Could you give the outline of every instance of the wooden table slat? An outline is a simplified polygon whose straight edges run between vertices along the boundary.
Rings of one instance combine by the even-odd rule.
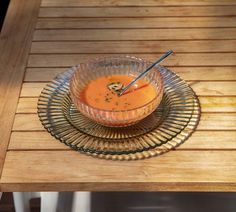
[[[21,86],[23,79],[26,63],[27,63],[28,55],[32,38],[33,30],[37,18],[37,14],[40,4],[39,0],[32,1],[22,0],[12,0],[10,3],[0,36],[0,79],[0,138],[0,178],[8,145],[12,126],[16,109]]]
[[[39,54],[46,53],[54,54],[59,53],[65,54],[66,53],[72,54],[79,53],[121,53],[125,54],[146,53],[150,52],[157,53],[164,53],[170,48],[176,53],[189,53],[197,52],[195,53],[210,52],[235,52],[236,40],[216,40],[182,41],[173,41],[167,40],[169,41],[103,41],[105,42],[97,41],[76,41],[66,42],[64,41],[32,42],[31,53],[35,53]]]
[[[126,29],[141,28],[197,28],[201,27],[208,28],[213,28],[218,27],[216,28],[229,27],[236,27],[236,17],[155,17],[143,18],[138,18],[39,18],[37,22],[36,29],[90,29],[103,28],[107,29],[109,28],[113,29],[118,28],[128,28]]]
[[[121,162],[117,161],[107,161],[91,157],[72,151],[67,151],[65,156],[65,151],[11,151],[7,153],[5,165],[2,177],[2,183],[5,189],[7,189],[8,184],[21,183],[21,190],[32,190],[32,186],[40,183],[41,187],[46,184],[55,185],[54,189],[61,190],[65,190],[72,189],[71,185],[76,182],[77,191],[87,189],[94,191],[99,190],[131,190],[151,190],[160,190],[165,184],[165,191],[173,190],[172,185],[176,184],[175,189],[179,190],[183,190],[188,183],[194,184],[196,186],[201,187],[201,183],[207,183],[207,190],[213,187],[215,191],[220,190],[228,191],[236,190],[235,182],[236,172],[231,172],[228,170],[235,170],[236,153],[232,151],[172,151],[159,157],[151,158],[147,160]],[[58,185],[66,182],[66,186],[62,188]],[[194,191],[193,186],[188,189]],[[85,182],[87,186],[82,186]],[[96,168],[93,167],[96,163]]]
[[[131,0],[121,0],[117,1],[111,0],[88,0],[90,1],[84,0],[79,0],[81,1],[75,0],[42,0],[42,2],[41,6],[44,7],[66,7],[69,5],[72,7],[79,7],[84,6],[82,7],[95,6],[125,6],[168,6],[173,5],[171,6],[188,5],[236,5],[235,1],[233,0],[223,0],[225,1],[219,0],[181,0],[183,1],[175,0],[147,0],[143,1]]]
[[[217,81],[218,80],[236,80],[236,67],[171,67],[169,68],[172,72],[173,71],[179,75],[182,79],[189,80],[199,80],[204,81],[213,80]],[[57,75],[66,71],[69,67],[68,68],[64,67],[66,68],[28,68],[27,67],[24,81],[27,82],[32,82],[49,81],[53,79]],[[223,72],[224,74],[221,73]]]
[[[236,141],[235,143],[236,131],[207,131],[208,136],[206,136],[206,131],[196,131],[191,137],[176,149],[177,151],[180,150],[236,150]],[[67,146],[57,140],[53,137],[46,131],[30,131],[24,132],[16,131],[18,132],[12,132],[8,150],[16,150],[51,150],[49,151],[64,150],[73,151]]]
[[[33,40],[36,41],[79,41],[86,40],[84,41],[94,40],[105,41],[112,40],[117,42],[119,40],[165,40],[183,40],[214,39],[221,40],[232,39],[236,39],[236,28],[208,28],[200,29],[198,28],[189,30],[189,28],[184,29],[86,29],[54,30],[35,30]],[[93,47],[93,43],[91,46]]]
[[[221,67],[228,66],[236,66],[236,53],[185,53],[187,54],[182,53],[178,53],[168,58],[168,60],[163,61],[162,65],[167,66],[223,66]],[[28,62],[28,67],[65,67],[72,66],[79,63],[87,61],[95,57],[111,56],[111,54],[65,54],[40,54],[30,55]],[[163,54],[154,53],[144,54],[138,54],[136,53],[132,55],[152,61],[157,60],[155,59],[159,57]],[[112,54],[113,55],[125,55],[123,54]]]
[[[12,133],[9,145],[9,150],[49,150],[54,151],[62,149],[63,150],[70,150],[72,149],[57,140],[48,133],[49,132],[44,131],[38,132],[29,131],[27,132],[12,132]],[[230,141],[227,143],[231,143]],[[230,140],[230,139],[231,138],[227,139]]]
[[[126,7],[122,8],[118,7],[101,7],[79,8],[57,8],[59,7],[53,8],[41,8],[39,14],[39,18],[46,17],[177,17],[182,16],[189,17],[202,16],[206,17],[217,16],[232,16],[236,15],[236,6],[232,5],[233,6],[202,6],[186,7],[184,6],[174,7]]]
[[[226,113],[220,112],[222,113],[202,113],[200,122],[197,128],[197,130],[236,130],[236,113]],[[37,114],[16,114],[12,130],[15,131],[40,131],[44,130],[44,129],[39,119]]]
[[[37,113],[37,108],[38,98],[19,98],[19,100],[16,113]]]

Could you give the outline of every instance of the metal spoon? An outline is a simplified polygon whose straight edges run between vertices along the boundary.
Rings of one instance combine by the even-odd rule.
[[[171,50],[169,51],[158,60],[150,66],[136,78],[130,83],[119,92],[118,95],[119,96],[123,95],[124,93],[125,92],[137,81],[148,73],[153,67],[157,65],[161,62],[167,57],[173,53],[173,51]]]

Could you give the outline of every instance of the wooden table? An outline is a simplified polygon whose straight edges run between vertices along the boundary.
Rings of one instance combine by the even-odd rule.
[[[236,0],[182,0],[105,0],[11,0],[10,5],[0,37],[0,172],[0,191],[7,191],[69,191],[74,190],[105,191],[236,191],[236,54]],[[56,75],[69,67],[97,56],[113,54],[124,54],[135,55],[153,61],[163,53],[171,49],[175,51],[175,55],[165,60],[164,65],[175,71],[190,84],[200,98],[202,110],[201,120],[196,132],[182,145],[176,149],[158,157],[139,161],[132,161],[124,162],[96,159],[74,151],[57,141],[44,130],[37,116],[37,99],[43,87]]]

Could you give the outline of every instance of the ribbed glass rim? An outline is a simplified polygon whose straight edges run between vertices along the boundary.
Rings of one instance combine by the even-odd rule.
[[[160,77],[159,83],[160,83],[159,89],[157,90],[157,94],[152,100],[145,104],[139,107],[136,107],[132,109],[122,110],[110,110],[100,109],[92,106],[82,101],[79,101],[83,106],[89,108],[91,108],[96,111],[112,113],[130,112],[131,111],[139,110],[146,107],[154,102],[161,94],[164,89],[163,86],[163,77],[160,71],[160,66],[154,66],[158,69],[158,73]],[[71,68],[74,72],[69,82],[70,82],[69,85],[70,92],[75,96],[72,90],[72,81],[75,76],[77,71],[81,64],[86,64],[93,63],[107,59],[133,59],[140,62],[152,64],[150,61],[140,58],[133,56],[126,55],[122,56],[112,56],[100,57],[96,57],[87,61],[88,62],[78,64],[75,66],[74,66]],[[79,100],[79,98],[77,99]],[[73,98],[72,99],[73,101]]]

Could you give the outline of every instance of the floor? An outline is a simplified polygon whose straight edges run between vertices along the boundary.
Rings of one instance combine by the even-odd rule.
[[[13,196],[11,192],[4,192],[0,201],[0,212],[15,212],[13,201]],[[31,212],[40,212],[40,199],[38,198],[34,198],[36,199],[31,199],[30,204]]]
[[[143,193],[139,192],[100,192],[98,193],[92,193],[92,212],[159,212],[200,212],[208,212],[212,211],[217,212],[236,212],[236,193],[180,193],[158,192],[147,192]],[[12,193],[4,193],[2,198],[0,202],[0,212],[14,212]],[[31,200],[31,212],[40,212],[40,199],[36,198],[36,199]]]
[[[103,211],[106,212],[134,212],[132,211],[139,212],[187,212],[191,211],[192,212],[208,212],[212,211],[217,212],[236,212],[236,193],[187,193],[149,192],[143,193],[137,192],[135,193],[113,193],[109,194],[105,193],[95,193],[92,197],[92,206],[93,212]]]

